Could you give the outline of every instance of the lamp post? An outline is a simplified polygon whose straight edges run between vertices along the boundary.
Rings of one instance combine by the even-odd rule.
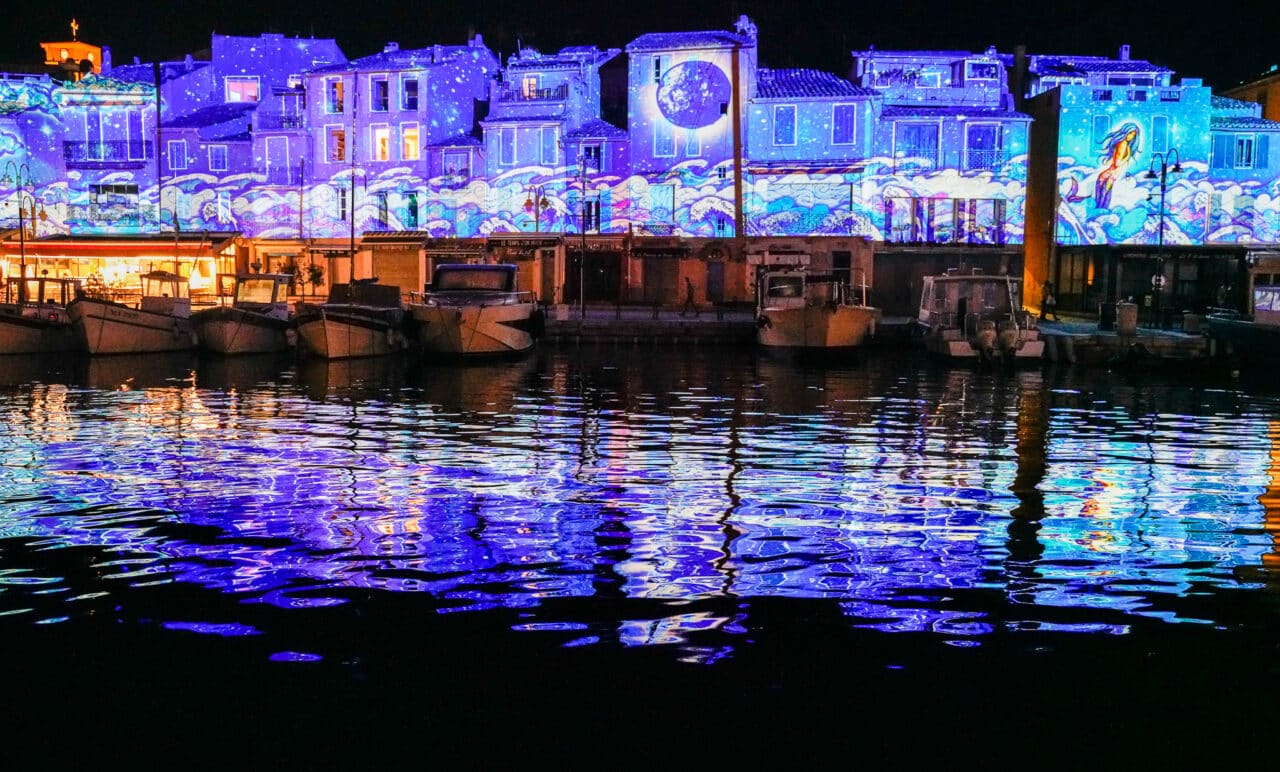
[[[1161,318],[1165,280],[1164,271],[1165,265],[1164,242],[1165,216],[1165,204],[1167,189],[1168,175],[1182,173],[1179,153],[1176,148],[1170,148],[1164,152],[1154,152],[1149,168],[1143,179],[1159,180],[1159,225],[1158,232],[1157,273],[1152,278],[1152,284],[1155,291],[1155,300],[1157,323],[1161,323]]]
[[[524,203],[524,209],[534,217],[535,233],[540,233],[540,223],[543,212],[552,207],[552,205],[545,195],[545,186],[534,186],[530,194]]]
[[[27,200],[31,201],[31,217],[33,224],[37,216],[36,207],[37,202],[34,196],[34,184],[29,166],[25,163],[18,164],[8,159],[5,164],[5,171],[0,183],[5,186],[16,184],[19,224],[20,260],[20,272],[22,280],[19,284],[19,302],[25,302],[26,288],[25,242],[26,238],[26,208]],[[45,213],[42,206],[38,215],[43,219]],[[29,187],[32,192],[28,193],[23,189]]]

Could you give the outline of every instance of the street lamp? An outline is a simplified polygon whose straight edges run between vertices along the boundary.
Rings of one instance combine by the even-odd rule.
[[[1179,153],[1176,148],[1169,148],[1166,152],[1155,152],[1149,167],[1143,179],[1153,180],[1158,179],[1160,196],[1159,209],[1158,247],[1157,258],[1158,270],[1156,275],[1152,277],[1152,284],[1155,292],[1157,323],[1161,323],[1162,297],[1166,281],[1164,276],[1165,258],[1164,249],[1165,205],[1168,177],[1170,173],[1177,174],[1182,172]]]
[[[19,302],[25,302],[26,286],[25,244],[26,236],[26,211],[27,201],[30,201],[31,211],[31,219],[34,225],[36,218],[43,219],[47,216],[41,204],[38,216],[36,211],[37,201],[34,195],[34,183],[29,167],[26,163],[18,164],[11,160],[6,160],[4,176],[0,178],[0,185],[7,186],[14,183],[16,188],[19,220],[20,264],[21,281],[19,285]],[[23,191],[29,187],[31,192]]]
[[[544,212],[552,207],[552,205],[545,195],[545,186],[534,186],[530,194],[524,203],[524,209],[534,217],[535,233],[540,232],[540,223],[541,217]]]

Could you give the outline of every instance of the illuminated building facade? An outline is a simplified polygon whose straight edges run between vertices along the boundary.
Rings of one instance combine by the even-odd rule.
[[[625,46],[626,120],[610,120],[600,71],[623,52],[579,45],[548,53],[525,48],[502,63],[477,35],[463,43],[402,50],[392,42],[382,52],[349,61],[333,40],[213,36],[208,54],[165,63],[114,66],[101,48],[101,71],[64,84],[40,75],[0,77],[0,160],[30,170],[28,192],[44,209],[30,250],[38,262],[59,256],[58,240],[115,236],[182,243],[194,234],[234,234],[221,249],[177,263],[207,288],[222,274],[250,268],[294,272],[317,265],[328,282],[373,275],[406,288],[419,288],[437,258],[521,261],[522,283],[547,301],[673,302],[693,282],[698,302],[750,301],[755,270],[769,263],[806,263],[872,286],[872,301],[894,314],[912,311],[921,276],[961,265],[1022,274],[1025,242],[1031,302],[1046,277],[1058,282],[1060,307],[1083,309],[1141,291],[1162,264],[1170,303],[1202,305],[1221,285],[1244,297],[1240,265],[1269,259],[1260,246],[1280,242],[1277,128],[1255,105],[1215,97],[1198,81],[1131,57],[1028,56],[1024,51],[853,51],[849,78],[815,70],[760,67],[755,24],[741,16],[730,30],[644,33]],[[7,223],[13,221],[18,185],[0,181]],[[12,272],[16,245],[8,239],[3,270]],[[81,276],[87,265],[58,264],[58,270]],[[195,239],[196,252],[213,249],[211,239]]]
[[[1027,267],[1029,295],[1034,303],[1044,278],[1055,282],[1060,309],[1095,310],[1098,304],[1131,298],[1150,314],[1170,313],[1243,303],[1248,281],[1246,266],[1269,255],[1280,238],[1280,125],[1261,117],[1261,106],[1217,96],[1197,78],[1176,80],[1168,69],[1130,56],[1126,45],[1116,57],[1019,56],[1016,66],[1026,75],[1027,110],[1034,116],[1031,183],[1027,205]]]

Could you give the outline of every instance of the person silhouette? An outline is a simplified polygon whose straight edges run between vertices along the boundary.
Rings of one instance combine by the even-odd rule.
[[[700,316],[700,312],[695,302],[694,296],[695,290],[690,278],[685,276],[686,296],[684,305],[680,313],[683,318],[691,309],[696,319]]]

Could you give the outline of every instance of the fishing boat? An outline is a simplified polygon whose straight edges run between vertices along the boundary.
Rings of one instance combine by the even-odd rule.
[[[9,277],[5,283],[4,303],[0,303],[0,354],[22,354],[65,352],[79,349],[79,342],[74,333],[66,307],[80,292],[80,280],[71,278],[41,277]]]
[[[82,295],[68,304],[67,311],[78,338],[88,352],[94,354],[144,353],[187,350],[195,347],[196,339],[192,322],[188,281],[186,277],[166,271],[152,271],[141,275],[141,299],[136,307],[103,298]]]
[[[334,285],[326,302],[322,304],[301,306],[295,320],[298,337],[305,352],[326,359],[339,359],[387,355],[405,350],[408,346],[405,331],[405,313],[400,301],[400,288],[392,285],[378,285],[375,279],[361,279],[351,283]]]
[[[270,274],[252,273],[236,275],[231,305],[214,307],[195,312],[192,317],[200,347],[222,354],[269,353],[288,350],[294,341],[289,317],[288,288],[292,278],[289,274]]]
[[[768,349],[808,352],[837,352],[850,350],[862,345],[867,337],[874,334],[880,310],[865,303],[866,286],[864,282],[860,298],[855,298],[850,287],[830,274],[816,274],[795,267],[764,272],[758,281],[756,318],[758,343]]]
[[[424,353],[464,357],[518,355],[529,351],[542,331],[543,319],[533,294],[517,290],[517,266],[510,264],[442,264],[435,267],[429,291],[411,294],[408,310],[411,316],[417,344]]]
[[[915,331],[929,352],[951,360],[977,360],[1009,363],[1041,360],[1045,343],[1036,327],[1036,317],[1022,307],[1022,280],[1011,276],[976,272],[966,274],[950,271],[943,275],[924,277],[920,306],[915,323]]]

